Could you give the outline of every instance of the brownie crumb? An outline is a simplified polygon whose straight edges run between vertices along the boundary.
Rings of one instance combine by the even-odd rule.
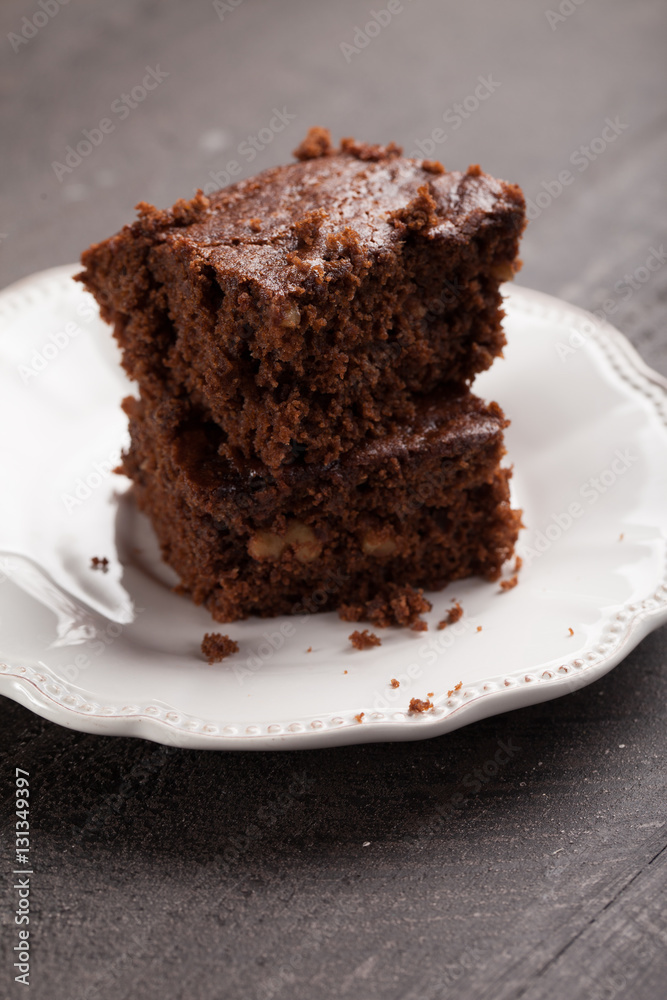
[[[501,581],[500,584],[501,590],[508,591],[512,589],[517,586],[518,582],[518,577],[519,576],[515,575],[509,579]]]
[[[476,630],[477,632],[481,632],[482,631],[482,627],[483,626],[479,625]]]
[[[409,713],[422,713],[434,707],[430,699],[425,700],[421,700],[417,698],[412,698],[409,704]]]
[[[262,227],[261,218],[253,217],[248,220],[249,227],[253,232],[257,233],[261,231],[261,225]]]
[[[312,652],[312,646],[309,646],[306,651],[308,653]]]
[[[361,712],[357,714],[356,713],[355,718],[358,723],[361,723],[363,718],[364,718],[365,714],[364,712]]]
[[[229,636],[218,633],[206,633],[201,644],[201,650],[203,655],[207,660],[209,664],[221,661],[232,654],[238,652],[239,648],[238,642],[229,638]]]
[[[624,539],[624,533],[621,533],[618,540],[621,541],[625,540]]]
[[[367,602],[358,604],[342,604],[339,610],[340,618],[346,621],[368,621],[377,627],[384,628],[393,625],[411,628],[418,631],[427,629],[427,624],[419,616],[431,610],[432,605],[423,595],[423,589],[416,590],[409,585],[391,585],[385,596],[379,596]]]
[[[523,560],[522,557],[517,555],[515,560],[514,571],[516,573],[518,573],[521,569],[523,564]]]
[[[396,228],[405,228],[411,230],[425,230],[438,224],[437,205],[427,184],[417,189],[417,196],[404,207],[388,214],[389,218]]]
[[[441,162],[436,160],[423,160],[421,165],[423,170],[430,173],[438,175],[446,173],[445,168]]]
[[[447,697],[451,697],[452,695],[460,690],[462,686],[462,682],[461,681],[457,683],[453,689],[448,691],[447,693]]]
[[[392,688],[397,688],[400,686],[400,682],[395,678],[392,678],[390,682]]]
[[[570,626],[568,629],[568,633],[570,637],[574,635],[574,631]]]
[[[100,558],[98,557],[91,557],[91,569],[95,570],[99,570],[105,573],[108,571],[109,564],[109,560],[105,557]]]
[[[428,698],[432,698],[434,696],[434,692],[428,692],[427,695]]]
[[[381,645],[381,640],[375,634],[365,629],[363,631],[355,630],[349,637],[350,642],[358,650],[364,650]]]
[[[331,135],[329,130],[321,127],[313,127],[308,130],[307,135],[300,145],[294,150],[293,155],[298,161],[304,161],[326,156],[333,155],[335,150],[331,142]]]
[[[353,156],[361,161],[376,162],[384,161],[396,157],[401,156],[403,148],[392,142],[386,145],[357,142],[354,138],[346,137],[341,140],[340,148],[341,152]]]
[[[437,628],[441,630],[459,621],[463,615],[463,610],[459,602],[455,600],[453,603],[453,607],[448,611],[446,618],[445,618],[439,622]]]

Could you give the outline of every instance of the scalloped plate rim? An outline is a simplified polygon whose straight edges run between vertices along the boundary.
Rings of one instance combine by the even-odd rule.
[[[64,705],[48,694],[28,674],[40,676],[33,668],[20,664],[0,664],[0,692],[49,721],[85,733],[140,738],[181,748],[245,750],[301,749],[356,744],[366,742],[409,741],[439,736],[479,720],[558,697],[594,682],[616,666],[651,632],[667,622],[667,587],[664,579],[658,586],[655,597],[646,599],[642,604],[624,606],[625,616],[615,615],[621,621],[629,614],[623,634],[607,655],[597,655],[594,663],[582,663],[577,670],[571,665],[555,669],[538,664],[521,681],[517,674],[508,673],[502,687],[496,680],[476,681],[473,686],[483,689],[466,699],[457,698],[445,716],[436,701],[436,714],[412,715],[396,711],[402,718],[374,718],[371,710],[363,723],[341,719],[334,729],[321,723],[313,729],[317,719],[298,719],[274,725],[282,732],[224,733],[187,727],[188,716],[167,704],[163,707],[178,719],[178,724],[154,717],[141,710],[124,714],[99,714]],[[609,323],[597,320],[584,310],[540,291],[514,285],[513,293],[519,300],[568,314],[595,325],[594,339],[613,346],[622,356],[626,367],[667,393],[667,379],[647,365],[627,339]],[[80,265],[59,266],[27,276],[0,292],[0,308],[12,297],[45,282],[70,279]],[[221,722],[216,726],[233,728],[234,724]],[[528,676],[542,671],[549,676]],[[202,726],[201,720],[193,720],[194,726]],[[636,385],[632,392],[642,393]]]

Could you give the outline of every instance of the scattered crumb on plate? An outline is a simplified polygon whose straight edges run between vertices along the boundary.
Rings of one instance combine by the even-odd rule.
[[[392,678],[390,682],[392,688],[397,688],[400,686],[400,682],[395,678]]]
[[[515,573],[515,575],[509,579],[500,582],[500,588],[504,591],[508,591],[512,589],[517,586],[518,582],[518,577]]]
[[[477,632],[481,632],[482,631],[482,627],[483,626],[479,625],[476,630]]]
[[[569,636],[573,636],[574,634],[574,630],[570,627],[569,626],[568,631]]]
[[[361,723],[363,718],[366,714],[363,712],[361,712],[356,715],[355,716],[356,722]]]
[[[429,700],[422,700],[415,697],[410,700],[408,712],[413,713],[422,713],[434,707],[432,702]]]
[[[440,630],[459,621],[463,615],[463,609],[458,601],[454,600],[453,607],[449,609],[445,618],[439,622],[437,628]]]
[[[451,691],[450,689],[447,693],[447,696],[450,697],[456,692],[460,690],[462,686],[462,682],[460,680]]]
[[[201,644],[201,650],[203,655],[207,660],[209,664],[221,661],[232,654],[238,652],[239,648],[238,642],[231,639],[228,635],[224,635],[220,633],[206,633]]]
[[[108,572],[109,560],[105,557],[100,558],[98,557],[91,557],[91,569],[96,570],[100,570],[104,573]]]
[[[381,645],[381,640],[373,632],[365,629],[363,631],[355,630],[348,638],[356,650],[364,650]]]

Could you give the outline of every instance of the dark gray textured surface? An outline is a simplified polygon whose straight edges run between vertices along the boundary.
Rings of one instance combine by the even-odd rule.
[[[73,733],[45,722],[7,700],[0,703],[2,765],[9,793],[15,765],[30,770],[34,854],[32,983],[27,994],[41,1000],[143,998],[334,998],[401,1000],[660,997],[667,972],[665,750],[667,632],[651,636],[605,680],[564,699],[500,717],[426,743],[265,755],[196,753]],[[378,4],[245,0],[219,18],[211,3],[69,1],[16,53],[7,38],[40,8],[34,3],[5,0],[0,11],[3,169],[0,214],[2,283],[77,257],[82,247],[122,226],[140,198],[163,206],[190,192],[235,158],[245,175],[286,158],[311,123],[372,140],[397,140],[410,150],[439,126],[448,132],[433,154],[457,169],[477,160],[489,171],[520,183],[531,200],[567,168],[574,179],[534,220],[525,238],[523,283],[606,312],[653,366],[667,374],[667,264],[643,281],[627,282],[665,238],[667,138],[667,8],[657,0],[585,0],[552,29],[544,12],[557,3],[411,1],[348,65],[341,51]],[[11,983],[14,897],[7,863],[2,886],[0,996],[14,999],[27,991]],[[469,774],[492,758],[499,738],[519,748],[509,763],[453,812],[446,807]],[[108,115],[115,129],[60,183],[50,165]],[[159,64],[169,76],[122,121],[110,106]],[[297,116],[251,163],[239,144],[269,124],[275,106]],[[607,117],[626,127],[583,171],[576,150],[601,135]],[[474,93],[480,76],[492,81],[493,92],[459,127],[453,128],[454,105]],[[3,856],[9,859],[10,794],[3,797]]]

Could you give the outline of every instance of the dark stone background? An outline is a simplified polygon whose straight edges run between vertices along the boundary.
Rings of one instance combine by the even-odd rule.
[[[11,859],[13,768],[30,770],[34,854],[32,983],[28,992],[11,981],[14,897],[8,859],[2,887],[0,996],[58,1000],[136,998],[413,1000],[662,997],[667,970],[665,750],[667,632],[654,633],[602,682],[563,699],[492,719],[433,741],[306,752],[257,754],[176,751],[140,741],[94,737],[58,728],[5,699],[0,704],[0,754],[7,783],[2,806],[3,855]],[[667,7],[658,0],[562,0],[565,16],[551,26],[545,11],[559,11],[558,2],[408,0],[375,39],[346,62],[340,47],[385,3],[231,0],[221,20],[210,2],[70,0],[16,53],[8,37],[41,10],[36,0],[4,0],[0,10],[3,169],[0,214],[2,285],[39,269],[76,259],[83,247],[121,227],[141,198],[163,206],[190,193],[235,158],[246,175],[287,158],[310,124],[327,124],[335,134],[403,143],[408,151],[440,126],[449,133],[433,154],[456,169],[478,160],[487,171],[519,182],[532,200],[568,168],[575,178],[531,224],[524,242],[522,283],[608,313],[650,364],[667,374],[667,265],[628,296],[624,282],[665,239],[667,139]],[[493,757],[499,738],[520,748],[509,763],[455,811],[445,808],[467,775]],[[61,182],[50,165],[106,115],[115,130]],[[110,106],[157,65],[169,75],[123,122]],[[297,116],[251,163],[242,142],[269,124],[275,106]],[[620,135],[583,171],[576,151],[600,135],[607,117],[621,122]],[[454,129],[455,105],[474,93],[480,77],[493,80],[493,94]]]

